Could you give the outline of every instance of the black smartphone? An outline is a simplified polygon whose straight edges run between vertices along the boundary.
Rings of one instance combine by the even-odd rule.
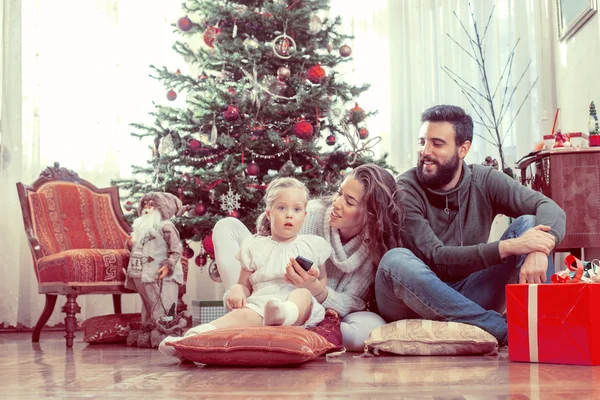
[[[313,264],[313,262],[305,257],[299,256],[295,259],[298,263],[304,270],[308,272]]]

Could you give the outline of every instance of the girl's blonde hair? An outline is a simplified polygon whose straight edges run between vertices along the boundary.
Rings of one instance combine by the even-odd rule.
[[[266,189],[264,198],[263,199],[265,203],[265,210],[270,208],[272,204],[282,190],[291,189],[298,189],[302,190],[305,196],[305,202],[305,207],[309,199],[309,190],[304,184],[295,178],[287,177],[283,177],[281,178],[277,178],[270,182]],[[257,234],[263,236],[269,236],[271,233],[271,229],[270,222],[266,215],[266,210],[258,217],[256,222]]]

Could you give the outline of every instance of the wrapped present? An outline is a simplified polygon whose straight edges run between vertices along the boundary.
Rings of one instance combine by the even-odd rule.
[[[598,311],[594,308],[600,304],[600,284],[593,282],[590,277],[590,283],[582,283],[585,263],[570,256],[566,260],[567,265],[573,267],[572,262],[577,266],[574,272],[570,268],[564,283],[542,284],[514,284],[506,286],[507,313],[509,346],[508,350],[509,360],[516,361],[585,365],[600,365],[600,318],[595,317]],[[588,263],[590,273],[596,264]],[[558,282],[554,276],[552,282]]]

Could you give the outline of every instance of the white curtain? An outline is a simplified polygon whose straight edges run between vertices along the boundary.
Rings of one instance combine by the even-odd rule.
[[[417,136],[420,125],[420,115],[426,108],[438,104],[452,104],[461,106],[474,116],[473,110],[454,82],[443,72],[442,67],[448,67],[476,87],[480,87],[481,76],[474,61],[464,54],[451,40],[448,34],[467,49],[468,42],[454,11],[467,29],[472,31],[472,21],[467,0],[372,0],[367,3],[361,0],[332,0],[331,15],[342,15],[345,31],[354,35],[352,66],[346,70],[358,82],[372,83],[372,89],[360,99],[365,109],[379,109],[379,115],[368,122],[371,132],[383,138],[379,151],[389,151],[389,161],[400,173],[416,165]],[[537,77],[535,16],[541,12],[533,0],[479,0],[471,2],[478,27],[483,31],[491,11],[495,7],[486,41],[486,59],[490,82],[495,86],[516,39],[521,39],[516,51],[509,91],[514,86],[526,65],[531,61],[532,65],[520,84],[506,118],[509,123],[526,93]],[[508,166],[514,167],[516,161],[531,150],[539,132],[538,92],[536,87],[523,107],[503,146]],[[487,155],[498,158],[496,149],[477,135],[466,162],[481,163]],[[489,134],[480,126],[476,125],[475,131],[490,140]],[[510,124],[503,124],[505,130]]]
[[[165,102],[166,88],[149,76],[149,64],[187,71],[186,63],[171,48],[178,35],[174,34],[172,25],[180,16],[180,1],[148,0],[0,0],[2,5],[2,64],[0,75],[2,101],[0,143],[10,156],[10,161],[0,163],[0,253],[0,324],[33,327],[43,307],[44,296],[39,296],[30,253],[22,227],[22,219],[15,186],[16,182],[33,182],[43,168],[57,161],[100,187],[108,186],[111,179],[130,175],[130,165],[143,165],[149,157],[147,144],[131,137],[130,122],[151,122],[152,101]],[[478,82],[479,76],[474,63],[462,55],[446,34],[464,43],[460,25],[451,12],[456,11],[466,27],[471,25],[466,0],[332,0],[331,15],[342,15],[346,32],[356,35],[351,43],[354,59],[343,68],[344,78],[353,83],[369,82],[373,87],[358,100],[364,110],[379,110],[379,114],[367,122],[369,131],[383,139],[377,150],[390,152],[389,160],[400,173],[416,164],[416,144],[420,113],[429,106],[443,103],[460,105],[471,111],[455,84],[440,69],[446,65],[470,82]],[[514,68],[518,72],[532,58],[532,70],[521,85],[527,88],[536,76],[534,0],[473,1],[477,22],[483,27],[492,5],[496,8],[488,40],[487,58],[495,82],[513,42],[521,37]],[[538,129],[537,91],[533,91],[530,102],[524,107],[504,149],[510,164],[530,150]],[[191,299],[218,299],[223,291],[191,263],[185,302],[191,305]],[[111,296],[80,296],[81,319],[112,312]],[[468,162],[481,162],[486,155],[498,156],[483,140],[476,138]],[[140,304],[135,295],[125,296],[124,312],[139,311]],[[63,322],[59,304],[48,324]],[[174,105],[184,106],[184,96],[179,96]],[[511,111],[516,111],[518,100]]]
[[[58,161],[98,187],[108,187],[111,179],[130,175],[130,165],[144,165],[150,154],[148,144],[130,136],[132,122],[152,124],[153,119],[147,113],[153,110],[152,102],[166,103],[166,89],[150,76],[150,64],[185,71],[185,63],[171,47],[178,37],[172,25],[181,15],[180,1],[167,2],[156,0],[56,0],[2,0],[2,119],[0,142],[11,154],[10,165],[2,164],[0,171],[1,206],[0,263],[0,322],[8,326],[34,326],[43,308],[44,296],[37,294],[37,283],[25,235],[15,182],[33,183],[43,168]],[[112,297],[97,295],[77,298],[82,310],[77,319],[82,320],[92,316],[112,313]],[[198,298],[197,282],[206,282],[207,273],[200,274],[192,262],[185,300],[190,307],[192,299]],[[124,297],[124,312],[137,312],[142,305],[134,294]],[[61,298],[48,324],[62,323]],[[174,105],[183,105],[184,100],[177,99]]]

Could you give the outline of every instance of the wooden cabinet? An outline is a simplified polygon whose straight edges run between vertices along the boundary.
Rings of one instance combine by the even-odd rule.
[[[600,147],[590,149],[543,151],[521,160],[517,166],[521,171],[521,182],[525,185],[530,184],[533,189],[541,192],[556,202],[565,212],[567,217],[566,226],[566,236],[556,250],[568,250],[580,248],[600,247]]]

